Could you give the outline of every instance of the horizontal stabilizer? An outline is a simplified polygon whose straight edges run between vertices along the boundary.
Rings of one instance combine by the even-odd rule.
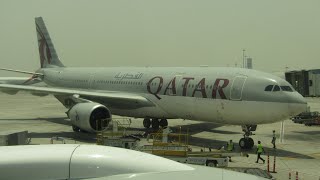
[[[39,73],[26,71],[18,70],[4,68],[0,68],[0,70],[8,71],[13,72],[21,73],[26,74],[36,75],[43,76],[43,74]]]

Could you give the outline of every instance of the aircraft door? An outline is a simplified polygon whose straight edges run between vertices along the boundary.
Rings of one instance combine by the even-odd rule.
[[[246,76],[236,76],[233,81],[232,86],[230,92],[230,99],[233,100],[238,101],[242,100],[242,93],[245,82],[247,78]]]
[[[92,72],[89,76],[88,85],[88,89],[94,89],[94,84],[95,86],[94,82],[95,84],[94,75]]]

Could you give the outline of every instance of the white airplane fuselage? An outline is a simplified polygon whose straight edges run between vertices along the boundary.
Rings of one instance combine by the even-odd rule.
[[[209,177],[216,180],[263,180],[264,178],[248,174],[227,170],[222,168],[206,167],[198,165],[184,164],[180,163],[161,157],[146,153],[141,152],[134,150],[106,146],[78,144],[53,144],[49,145],[35,145],[13,146],[1,146],[0,149],[0,179],[11,180],[63,180],[74,180],[78,179],[85,180],[103,180],[107,179],[118,180],[128,179],[139,180],[151,179],[155,180],[170,179],[177,179],[192,180],[196,178],[205,178]]]
[[[54,68],[43,68],[37,71],[44,75],[43,81],[50,86],[55,87],[62,87],[78,89],[84,89],[88,91],[117,91],[134,93],[147,98],[156,105],[152,107],[130,108],[123,107],[106,102],[102,99],[91,99],[88,96],[87,99],[103,104],[111,110],[112,114],[123,116],[142,118],[155,118],[178,119],[176,118],[204,121],[225,124],[241,125],[270,123],[283,120],[300,113],[306,109],[307,104],[303,97],[296,91],[286,91],[287,87],[293,88],[286,81],[273,75],[253,70],[237,68],[190,67],[121,67],[99,68],[79,68],[58,67]],[[266,87],[272,85],[275,91],[265,91]],[[284,87],[279,90],[274,86]]]

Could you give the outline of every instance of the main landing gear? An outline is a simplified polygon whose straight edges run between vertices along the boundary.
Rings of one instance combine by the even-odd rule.
[[[250,149],[254,146],[254,142],[252,138],[248,137],[255,134],[252,133],[252,131],[255,131],[257,127],[257,125],[244,125],[242,126],[242,130],[244,133],[244,137],[239,140],[239,145],[241,148],[242,149]]]
[[[77,132],[88,133],[88,132],[74,125],[72,125],[72,128],[74,132]]]
[[[159,129],[159,126],[163,127],[167,127],[168,126],[168,122],[167,119],[159,119],[155,118],[149,119],[151,118],[145,118],[143,121],[143,126],[146,128],[150,128],[150,126],[154,129]]]
[[[80,132],[80,128],[76,126],[72,125],[72,128],[74,132]]]

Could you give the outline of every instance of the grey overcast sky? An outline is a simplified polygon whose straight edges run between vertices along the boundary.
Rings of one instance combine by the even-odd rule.
[[[63,63],[67,66],[100,66],[197,66],[202,65],[217,66],[233,66],[242,64],[242,49],[246,48],[246,53],[253,58],[254,69],[269,72],[284,71],[286,66],[290,69],[303,69],[320,68],[320,0],[314,0],[158,0],[19,0],[0,0],[0,59],[2,67],[33,71],[40,67],[34,21],[34,17],[42,16],[44,19],[58,54]],[[17,74],[0,72],[0,76],[8,75],[13,76]]]

